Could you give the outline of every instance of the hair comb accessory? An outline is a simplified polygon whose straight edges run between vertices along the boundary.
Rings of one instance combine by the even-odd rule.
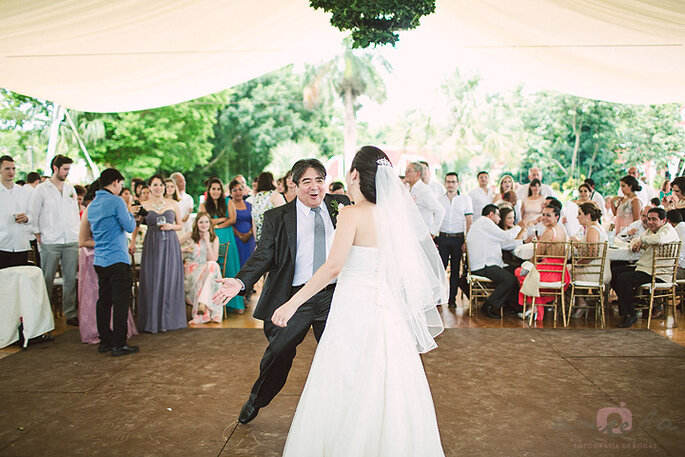
[[[378,166],[385,166],[392,167],[392,165],[390,161],[388,159],[384,158],[381,158],[376,161],[376,162]]]

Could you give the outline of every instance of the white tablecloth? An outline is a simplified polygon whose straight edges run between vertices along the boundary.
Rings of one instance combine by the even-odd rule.
[[[23,321],[23,330],[25,341],[24,345],[28,345],[28,340],[54,330],[54,321],[49,299],[41,269],[35,266],[19,266],[0,269],[0,290],[2,294],[0,309],[0,348],[5,347],[19,340],[18,326]]]
[[[635,252],[631,251],[628,246],[610,246],[607,253],[608,259],[611,261],[624,261],[635,262],[639,259],[641,255],[641,251]]]

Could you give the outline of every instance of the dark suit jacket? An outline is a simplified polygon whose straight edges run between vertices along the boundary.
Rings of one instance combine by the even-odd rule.
[[[254,317],[261,320],[269,320],[275,310],[286,302],[291,296],[291,291],[294,274],[297,246],[297,222],[296,199],[284,205],[267,211],[264,215],[261,236],[255,251],[235,276],[244,283],[246,290],[250,290],[253,286],[265,273],[269,272],[260,297],[254,313]],[[349,205],[350,201],[345,195],[339,195],[327,194],[324,199],[335,228],[337,221],[337,213],[331,204],[335,201],[342,205]]]

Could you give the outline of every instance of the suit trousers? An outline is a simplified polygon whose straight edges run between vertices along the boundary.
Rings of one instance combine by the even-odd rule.
[[[451,263],[451,270],[449,284],[449,302],[455,302],[458,289],[458,283],[460,275],[460,267],[462,256],[462,247],[464,243],[464,234],[460,233],[453,237],[438,236],[434,239],[445,269]]]
[[[617,278],[615,291],[616,291],[618,297],[619,313],[620,316],[631,316],[635,315],[635,310],[634,297],[637,290],[641,285],[651,283],[652,278],[650,274],[640,271],[633,271],[624,272]],[[656,282],[664,282],[657,278]]]
[[[310,327],[312,326],[317,343],[323,334],[333,294],[334,287],[320,291],[299,308],[288,322],[286,327],[278,327],[269,320],[264,320],[264,331],[269,343],[260,363],[260,374],[253,386],[250,396],[250,400],[256,408],[266,407],[284,386],[295,355],[297,346],[303,341]],[[291,291],[291,297],[299,288],[294,287]],[[290,297],[284,297],[284,302]]]
[[[62,302],[64,315],[68,319],[77,317],[77,310],[76,303],[77,299],[76,278],[78,262],[78,243],[56,244],[47,244],[41,243],[42,256],[41,265],[45,279],[48,296],[52,296],[54,280],[58,265],[61,263],[61,271],[64,282],[63,287]]]
[[[491,305],[495,311],[499,311],[501,307],[507,304],[512,305],[517,303],[518,297],[518,281],[512,272],[496,265],[491,265],[472,272],[473,275],[482,276],[492,280],[495,286],[494,292],[486,299],[486,303]]]
[[[95,266],[95,270],[98,276],[99,295],[96,307],[96,318],[98,333],[100,337],[100,343],[107,346],[120,347],[126,345],[128,310],[131,299],[132,278],[130,265],[123,263],[116,263],[107,267]]]

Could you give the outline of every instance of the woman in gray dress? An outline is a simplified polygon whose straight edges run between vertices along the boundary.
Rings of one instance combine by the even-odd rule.
[[[144,239],[140,270],[139,307],[137,319],[139,330],[154,333],[187,327],[184,287],[184,275],[182,255],[179,240],[175,231],[182,228],[179,204],[170,198],[164,198],[165,185],[161,175],[153,175],[149,181],[152,197],[142,205],[148,213],[143,219],[148,228]],[[135,246],[136,229],[131,246]]]

